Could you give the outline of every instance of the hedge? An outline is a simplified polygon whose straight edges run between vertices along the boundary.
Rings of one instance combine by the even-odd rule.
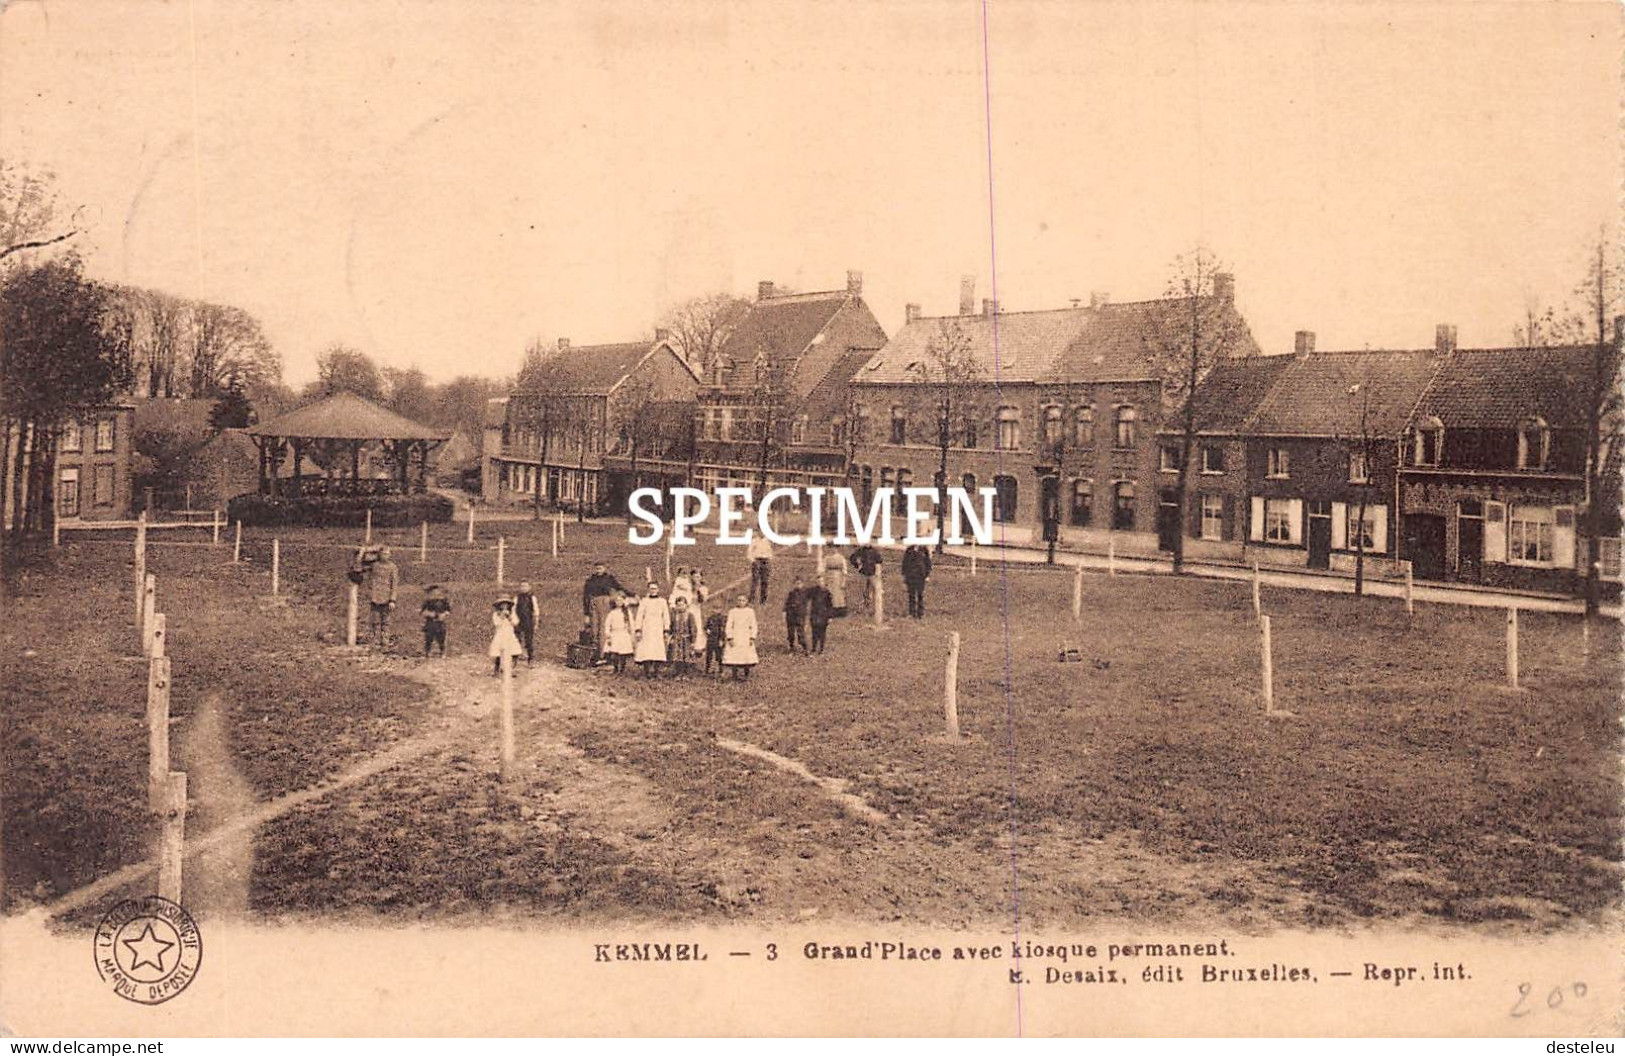
[[[273,498],[256,493],[246,493],[233,497],[228,504],[228,520],[259,526],[357,527],[366,524],[367,510],[372,510],[372,522],[375,527],[411,527],[423,522],[444,523],[453,519],[454,506],[451,500],[439,494],[390,495],[364,497],[332,496],[289,498],[283,497]]]

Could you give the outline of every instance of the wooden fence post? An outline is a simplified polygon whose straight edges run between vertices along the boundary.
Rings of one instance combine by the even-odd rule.
[[[499,535],[496,551],[496,577],[499,588],[505,584],[505,537]]]
[[[1081,559],[1075,566],[1072,588],[1072,615],[1075,622],[1081,622],[1083,568]]]
[[[417,564],[425,564],[427,560],[427,521],[420,522],[420,538],[418,551]]]
[[[52,548],[59,548],[61,539],[61,517],[58,511],[52,511]]]
[[[872,622],[874,627],[879,628],[884,625],[884,589],[881,569],[877,566],[872,578],[873,588],[873,605]]]
[[[816,582],[821,587],[827,586],[827,578],[825,568],[825,561],[824,542],[818,542],[814,547]]]
[[[1108,566],[1108,577],[1115,577],[1116,573],[1115,564],[1115,536],[1109,536],[1108,543],[1108,552],[1107,556]]]
[[[1267,616],[1259,616],[1259,622],[1261,633],[1262,661],[1262,691],[1266,714],[1274,713],[1272,640],[1271,631],[1271,618]]]
[[[233,549],[233,563],[240,563],[241,559],[241,545],[242,523],[239,519],[235,525],[235,529]]]
[[[359,585],[352,582],[349,586],[346,625],[346,644],[352,648],[357,644],[357,631],[358,609]]]
[[[1405,581],[1404,592],[1405,606],[1407,615],[1414,615],[1413,574],[1413,566],[1410,560],[1405,561]]]
[[[476,516],[474,503],[471,501],[468,507],[468,517],[466,542],[470,544],[474,542],[475,532],[475,520]]]
[[[513,703],[513,657],[505,653],[500,660],[501,674],[501,778],[504,781],[510,780],[513,774],[515,763],[515,749]]]
[[[556,518],[552,521],[551,528],[551,554],[552,558],[557,559],[558,555],[560,537],[559,522]]]
[[[147,522],[146,511],[142,510],[138,516],[134,546],[134,590],[135,624],[144,644],[145,640],[144,613],[144,595],[146,575],[146,528]]]
[[[150,573],[145,576],[142,603],[142,652],[151,656],[152,638],[156,600],[156,576]]]
[[[957,739],[960,735],[957,701],[957,674],[960,646],[960,632],[954,631],[949,634],[949,648],[945,673],[944,700],[946,731],[950,738]]]
[[[1255,618],[1262,618],[1260,573],[1257,559],[1255,558],[1253,563],[1251,583],[1251,595]]]
[[[218,546],[220,541],[220,529],[221,525],[220,510],[216,507],[212,512],[212,521],[211,525],[212,533],[211,546]]]
[[[673,545],[672,537],[668,532],[667,539],[667,544],[665,550],[665,582],[669,588],[672,581],[672,567]]]
[[[174,772],[166,775],[164,808],[161,812],[163,823],[158,889],[158,896],[179,905],[182,898],[182,871],[184,856],[184,834],[187,803],[187,776],[185,772]]]
[[[1519,642],[1518,609],[1514,606],[1508,608],[1506,628],[1506,675],[1509,688],[1519,689]]]
[[[973,539],[971,544],[970,565],[970,575],[974,578],[977,574],[978,556],[979,546],[977,542]]]
[[[161,656],[149,660],[149,676],[147,694],[147,716],[149,741],[149,810],[161,815],[167,802],[167,779],[169,771],[169,718],[171,663],[169,658]]]
[[[163,657],[167,655],[167,619],[164,613],[154,613],[151,622],[148,653],[149,657]]]
[[[372,529],[373,513],[372,508],[368,506],[365,512],[365,528],[364,545],[370,545],[372,538]]]
[[[271,593],[274,597],[279,594],[280,576],[280,540],[274,538],[272,550],[271,583]]]

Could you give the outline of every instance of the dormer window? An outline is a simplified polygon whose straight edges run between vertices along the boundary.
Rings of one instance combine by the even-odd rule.
[[[1438,467],[1441,463],[1444,428],[1442,422],[1436,417],[1430,416],[1419,423],[1414,436],[1413,447],[1413,465],[1420,467]]]
[[[1517,468],[1524,470],[1541,470],[1546,468],[1549,453],[1550,439],[1550,430],[1546,422],[1537,416],[1524,419],[1519,425],[1517,437]]]
[[[806,443],[807,427],[809,423],[809,416],[804,413],[794,418],[791,424],[791,430],[790,443],[798,445]]]

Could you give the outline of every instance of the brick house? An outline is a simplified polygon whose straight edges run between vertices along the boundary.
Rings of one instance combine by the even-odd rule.
[[[1596,346],[1452,350],[1417,403],[1403,440],[1399,490],[1404,519],[1402,550],[1419,577],[1524,589],[1578,592],[1584,577],[1586,542],[1583,533],[1586,496],[1586,394],[1595,365]],[[1618,593],[1620,524],[1616,502],[1610,501],[1601,543],[1603,575]],[[1618,449],[1607,452],[1607,496],[1620,494]],[[1620,337],[1617,326],[1609,377],[1617,374]],[[1441,328],[1441,340],[1453,339],[1453,328]]]
[[[1158,548],[1159,484],[1157,430],[1162,419],[1161,388],[1145,351],[1154,333],[1187,308],[1183,298],[1114,304],[1098,293],[1087,306],[1006,313],[989,299],[975,312],[972,279],[962,283],[959,315],[928,318],[910,305],[901,331],[854,377],[860,442],[852,469],[853,487],[930,486],[939,472],[938,407],[928,378],[933,350],[946,341],[963,342],[982,370],[965,403],[968,412],[953,424],[947,484],[995,487],[994,516],[1008,542],[1041,540],[1044,503],[1058,504],[1061,543],[1076,548],[1105,550],[1110,539],[1121,550],[1152,552]],[[1216,294],[1224,312],[1234,313],[1232,280],[1222,275]],[[1238,316],[1237,355],[1256,354],[1256,345]]]
[[[726,341],[699,392],[696,419],[695,486],[708,490],[724,485],[754,488],[765,475],[767,486],[832,486],[844,482],[850,445],[839,420],[848,400],[846,381],[861,364],[886,343],[886,334],[862,298],[862,273],[850,270],[843,290],[797,294],[779,293],[770,281],[759,282],[757,298]]]
[[[482,484],[489,502],[533,502],[597,512],[614,504],[610,475],[617,452],[624,449],[628,440],[623,411],[634,403],[650,418],[668,418],[670,408],[681,408],[680,417],[685,421],[700,380],[662,332],[652,341],[572,347],[568,339],[560,339],[558,349],[525,384],[503,400],[488,403],[484,440]],[[657,442],[652,437],[645,452],[653,463],[668,452],[672,430],[663,430]]]
[[[1315,351],[1313,333],[1299,332],[1296,349],[1239,429],[1245,461],[1234,468],[1244,479],[1247,502],[1244,559],[1273,564],[1352,572],[1363,544],[1368,570],[1377,575],[1393,571],[1399,522],[1397,452],[1414,407],[1443,360],[1443,350]],[[1193,504],[1187,512],[1187,527],[1200,530],[1204,513]]]
[[[123,403],[101,406],[87,410],[64,425],[57,449],[54,488],[57,517],[66,522],[128,520],[133,514],[134,448],[134,405]]]

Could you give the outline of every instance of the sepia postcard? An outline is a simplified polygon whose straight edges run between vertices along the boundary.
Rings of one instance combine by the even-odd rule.
[[[1622,752],[1621,9],[1617,3],[942,0],[556,3],[513,0],[7,0],[0,21],[0,1034],[17,1039],[588,1036],[1617,1037],[1625,1028]]]

